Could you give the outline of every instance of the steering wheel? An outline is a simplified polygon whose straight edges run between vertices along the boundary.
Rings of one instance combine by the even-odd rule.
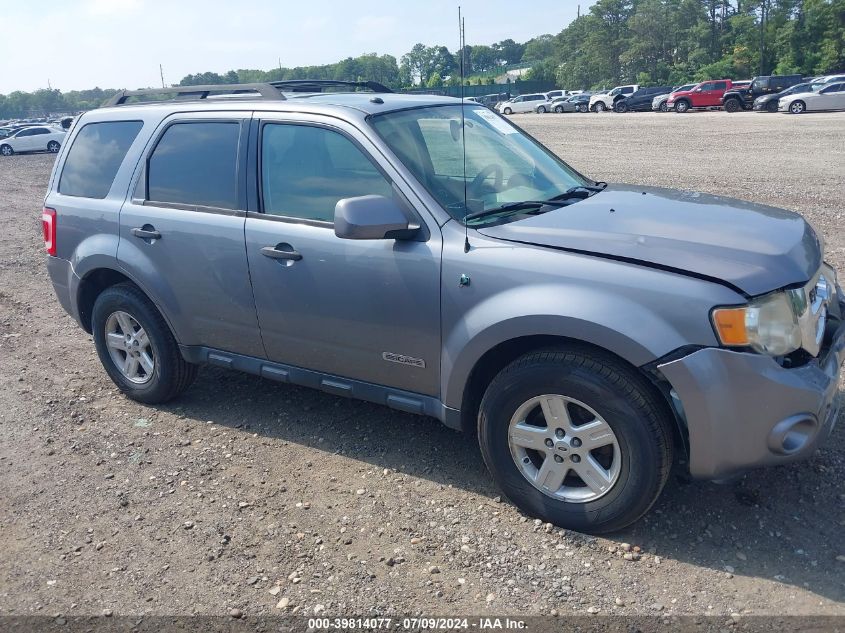
[[[501,191],[503,182],[503,170],[501,166],[495,163],[491,163],[480,170],[480,171],[473,180],[470,186],[470,190],[474,192],[481,188],[485,181],[490,175],[494,175],[494,191]]]

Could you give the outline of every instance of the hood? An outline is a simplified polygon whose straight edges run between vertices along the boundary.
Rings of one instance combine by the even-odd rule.
[[[784,287],[806,282],[821,265],[821,245],[811,226],[799,214],[776,208],[707,194],[649,187],[610,185],[603,191],[572,205],[506,224],[477,229],[484,235],[498,239],[566,250],[653,266],[720,282],[751,297]]]

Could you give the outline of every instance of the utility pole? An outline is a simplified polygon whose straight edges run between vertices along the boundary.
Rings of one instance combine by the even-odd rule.
[[[765,65],[765,29],[767,18],[767,7],[769,0],[761,0],[760,11],[760,75],[765,75],[766,73],[764,63]]]
[[[162,88],[166,88],[165,83],[163,72],[163,67],[161,63],[160,65],[160,73]]]
[[[577,7],[577,18],[580,18],[580,4],[578,4]]]
[[[282,64],[281,59],[279,56],[278,61],[279,70],[282,71]]]

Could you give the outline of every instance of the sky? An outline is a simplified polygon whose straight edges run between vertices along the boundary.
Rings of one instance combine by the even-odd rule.
[[[38,0],[34,1],[0,0],[3,29],[0,39],[0,94],[18,90],[30,91],[51,86],[64,91],[91,88],[136,88],[161,85],[158,66],[162,63],[167,84],[177,83],[187,74],[243,68],[269,69],[281,63],[285,67],[325,64],[366,53],[392,54],[398,59],[416,43],[446,45],[451,51],[458,48],[457,10],[459,3],[466,19],[467,44],[489,44],[509,38],[522,42],[542,33],[557,33],[575,18],[579,3],[583,13],[594,0],[562,0],[534,3],[500,0],[296,0]]]

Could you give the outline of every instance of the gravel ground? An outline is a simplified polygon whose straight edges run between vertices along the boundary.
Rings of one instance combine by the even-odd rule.
[[[841,425],[829,444],[807,463],[755,472],[732,484],[690,483],[675,475],[651,513],[629,530],[608,538],[595,538],[538,524],[499,498],[473,442],[432,420],[207,367],[187,394],[172,405],[148,408],[121,397],[101,369],[91,341],[58,307],[44,269],[39,223],[40,207],[53,156],[35,155],[0,159],[0,478],[0,533],[5,551],[0,560],[0,614],[247,614],[562,614],[845,614],[845,494],[845,436]],[[825,235],[829,259],[844,271],[845,115],[693,114],[521,115],[514,119],[579,169],[597,179],[689,188],[774,204],[803,212]]]

